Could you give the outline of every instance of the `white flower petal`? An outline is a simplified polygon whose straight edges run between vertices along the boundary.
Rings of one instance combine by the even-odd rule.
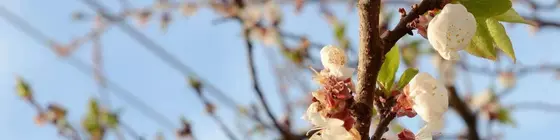
[[[471,108],[471,110],[477,110],[481,108],[484,105],[488,103],[492,100],[493,96],[494,96],[491,90],[489,89],[487,89],[482,92],[483,93],[478,94],[472,98],[470,106]]]
[[[411,98],[414,102],[413,108],[420,117],[428,124],[432,124],[432,126],[438,126],[433,129],[429,130],[441,129],[442,125],[442,119],[444,114],[448,109],[448,92],[445,86],[440,82],[427,73],[421,72],[416,75],[409,83],[408,87],[409,98]],[[432,130],[429,134],[431,135]]]
[[[329,69],[329,75],[336,76],[334,77],[338,77],[339,80],[345,80],[351,77],[352,77],[353,73],[356,70],[352,68],[342,67],[337,67],[333,69]]]
[[[314,115],[318,114],[318,107],[319,103],[315,102],[311,104],[310,105],[307,110],[301,118],[308,121],[312,122],[311,117]]]
[[[342,127],[342,126],[344,123],[345,122],[339,119],[331,118],[325,118],[325,123],[324,125],[320,125],[322,126],[330,128],[333,127]]]
[[[439,119],[439,120],[428,123],[426,123],[424,127],[420,129],[416,136],[416,139],[419,140],[432,140],[433,135],[441,132],[439,132],[443,127],[444,122],[443,119]]]
[[[330,45],[323,47],[320,52],[321,57],[321,61],[324,67],[328,69],[335,69],[346,66],[345,65],[347,60],[345,53],[345,51],[341,48]]]
[[[433,48],[445,59],[450,60],[455,60],[459,59],[458,51],[462,50],[469,45],[470,42],[476,32],[476,21],[473,15],[467,11],[467,9],[461,4],[447,4],[442,10],[440,14],[437,15],[430,21],[428,29],[428,39]]]
[[[438,52],[442,57],[443,58],[446,60],[459,60],[460,58],[460,56],[458,52],[457,51],[459,50],[441,50],[443,51],[438,51]]]
[[[321,103],[327,103],[326,100],[326,94],[325,96],[324,92],[312,92],[312,96],[316,99]]]
[[[352,140],[353,137],[352,136],[344,127],[340,126],[331,126],[333,127],[329,127],[322,132],[322,134],[323,140]]]

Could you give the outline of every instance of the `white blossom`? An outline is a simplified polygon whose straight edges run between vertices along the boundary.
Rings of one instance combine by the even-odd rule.
[[[503,72],[505,73],[501,73],[498,78],[499,82],[503,87],[508,88],[513,88],[511,87],[515,86],[516,82],[516,78],[514,74],[515,73],[509,72]]]
[[[282,13],[280,9],[276,3],[276,2],[271,0],[266,3],[264,9],[265,14],[265,18],[269,21],[274,22],[282,19]]]
[[[241,12],[239,16],[244,22],[244,26],[247,27],[252,27],[260,20],[262,16],[262,12],[261,9],[255,6],[249,6],[245,8]]]
[[[347,60],[345,52],[342,48],[337,47],[330,45],[327,46],[323,47],[320,52],[321,58],[322,63],[325,68],[329,70],[329,75],[331,75],[337,77],[342,80],[344,80],[351,77],[355,69],[346,67]]]
[[[428,29],[428,39],[433,48],[446,60],[455,60],[459,59],[458,51],[462,50],[469,45],[470,42],[476,32],[477,24],[475,19],[473,15],[467,11],[467,10],[463,5],[459,4],[447,4],[442,10],[440,14],[437,15],[430,21]]]
[[[478,110],[482,113],[478,113],[480,117],[481,118],[485,120],[490,119],[489,114],[489,113],[498,112],[501,107],[499,103],[495,100],[496,96],[494,92],[490,89],[487,89],[473,97],[469,103],[469,107],[474,111]]]
[[[343,125],[344,123],[343,121],[335,118],[327,118],[314,111],[312,107],[317,105],[317,103],[313,103],[309,108],[307,113],[304,115],[304,119],[310,121],[315,127],[316,128],[312,130],[316,130],[319,129],[319,132],[317,132],[311,136],[310,140],[353,140],[353,135],[345,129]]]
[[[494,94],[490,89],[486,89],[481,93],[478,94],[472,98],[470,102],[470,106],[471,110],[477,110],[479,109],[493,100],[494,96]]]
[[[443,83],[439,82],[429,74],[424,72],[420,72],[408,84],[408,92],[410,97],[414,103],[413,108],[416,112],[427,124],[417,133],[416,139],[425,140],[432,140],[432,133],[440,131],[444,124],[443,115],[447,111],[448,107],[448,92]]]
[[[324,92],[312,92],[312,96],[316,99],[321,103],[326,103],[326,96]]]
[[[276,44],[278,44],[279,36],[280,36],[278,31],[274,28],[267,28],[265,34],[263,41],[264,44],[268,46],[278,45]]]
[[[308,108],[307,110],[301,118],[302,119],[308,121],[309,121],[313,124],[312,118],[311,117],[317,113],[319,112],[319,103],[317,102],[313,102]]]

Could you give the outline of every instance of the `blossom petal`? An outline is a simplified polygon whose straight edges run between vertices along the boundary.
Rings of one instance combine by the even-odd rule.
[[[441,121],[443,120],[442,117],[448,109],[448,92],[444,84],[438,81],[427,73],[423,72],[418,74],[409,82],[408,89],[409,97],[414,101],[414,105],[412,107],[421,118],[428,124],[432,124],[432,126],[439,126],[435,128],[440,128]]]
[[[336,67],[333,69],[329,69],[329,75],[335,76],[336,77],[340,80],[344,80],[349,78],[352,77],[353,73],[356,70],[352,68],[342,67]]]
[[[312,92],[312,96],[316,99],[321,103],[326,104],[326,96],[324,92],[316,91],[318,92]]]
[[[322,63],[325,68],[330,69],[336,69],[345,65],[347,60],[345,52],[342,48],[337,47],[330,45],[323,47],[320,52],[321,60]]]
[[[441,56],[445,59],[450,60],[455,60],[459,59],[458,55],[456,52],[461,50],[468,46],[476,31],[476,21],[473,15],[467,11],[467,9],[461,4],[448,4],[442,9],[441,13],[437,15],[430,21],[428,29],[427,28],[428,39],[433,48],[438,51]]]
[[[416,139],[419,140],[432,140],[433,134],[438,133],[443,127],[444,122],[443,119],[439,119],[437,120],[432,122],[426,123],[424,127],[420,129],[417,135],[416,134]]]
[[[301,118],[302,119],[312,122],[312,118],[311,117],[316,114],[318,114],[318,107],[319,103],[315,102],[313,103],[309,106],[307,110]]]

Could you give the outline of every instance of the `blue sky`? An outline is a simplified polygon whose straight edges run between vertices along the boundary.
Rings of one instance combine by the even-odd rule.
[[[97,88],[93,80],[67,64],[66,60],[57,57],[49,50],[12,26],[4,20],[0,20],[0,88],[0,134],[7,139],[33,140],[38,139],[60,139],[52,126],[37,127],[32,121],[35,113],[29,105],[21,101],[14,93],[14,73],[24,76],[32,85],[41,104],[55,102],[67,107],[70,112],[69,119],[77,125],[86,107],[84,106],[89,97],[96,96]],[[249,78],[244,44],[241,38],[239,24],[232,22],[213,26],[210,21],[218,17],[209,9],[201,9],[195,16],[185,18],[176,13],[167,33],[163,34],[154,20],[148,26],[140,30],[181,60],[185,64],[189,66],[199,75],[242,104],[257,103]],[[191,89],[185,86],[183,75],[144,49],[139,43],[127,36],[118,27],[112,27],[102,38],[106,74],[115,82],[130,91],[159,112],[175,122],[178,127],[178,116],[183,115],[193,122],[195,134],[199,139],[227,139],[217,126],[204,113],[203,108]],[[0,0],[0,5],[23,17],[32,24],[53,39],[62,42],[67,42],[73,38],[81,36],[87,32],[91,26],[88,22],[71,22],[70,13],[76,10],[89,11],[87,7],[78,1],[71,0],[49,1],[27,0]],[[546,29],[534,35],[530,35],[525,25],[518,25],[507,29],[514,45],[518,61],[526,65],[538,64],[544,62],[559,64],[560,60],[557,54],[560,50],[558,37],[560,33],[558,29]],[[514,112],[519,127],[499,126],[495,130],[504,131],[507,139],[547,138],[555,136],[551,133],[560,123],[558,113],[538,111]],[[330,28],[318,14],[317,5],[309,5],[301,15],[293,15],[293,6],[283,6],[285,20],[281,28],[297,34],[309,35],[312,41],[327,44],[334,44]],[[521,79],[513,94],[504,99],[505,104],[522,101],[539,101],[557,103],[560,96],[557,92],[560,83],[552,78],[552,73],[530,75]],[[111,95],[112,106],[125,109],[123,116],[124,122],[132,126],[143,135],[152,138],[156,131],[167,131],[168,138],[172,138],[170,130],[152,121],[123,100]],[[258,45],[256,49],[257,55],[257,67],[262,86],[278,117],[282,111],[272,72],[265,55],[265,46]],[[356,44],[358,37],[358,22],[356,13],[346,13],[346,5],[333,5],[333,9],[339,18],[347,22],[349,38]],[[474,82],[473,91],[482,91],[491,83],[490,78],[470,73]],[[236,115],[224,106],[218,106],[220,116],[224,119],[230,128],[235,128]],[[446,132],[457,132],[464,125],[451,110],[447,119],[449,123]],[[91,44],[85,44],[73,56],[89,63],[91,51]],[[410,129],[415,131],[422,126],[419,118],[401,119]],[[420,60],[420,70],[435,74],[428,56]],[[478,66],[493,67],[490,61],[469,57],[469,62]],[[293,118],[298,126],[307,126],[306,122],[298,120],[302,110],[297,110]],[[118,1],[99,0],[112,8],[118,8]],[[141,6],[151,3],[149,0],[137,1],[133,6]],[[301,93],[292,92],[292,100],[300,98]],[[547,13],[548,17],[560,18],[560,16]],[[460,85],[459,90],[465,91],[464,87]]]

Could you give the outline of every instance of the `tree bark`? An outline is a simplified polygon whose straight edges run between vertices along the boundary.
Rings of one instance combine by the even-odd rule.
[[[358,10],[360,26],[359,27],[359,56],[357,74],[358,74],[357,91],[355,98],[355,103],[352,109],[353,113],[356,117],[356,122],[354,126],[359,132],[362,140],[369,140],[369,133],[372,115],[374,93],[376,88],[376,83],[377,75],[383,62],[384,56],[383,46],[381,42],[378,25],[379,24],[380,0],[360,0],[358,3]]]

